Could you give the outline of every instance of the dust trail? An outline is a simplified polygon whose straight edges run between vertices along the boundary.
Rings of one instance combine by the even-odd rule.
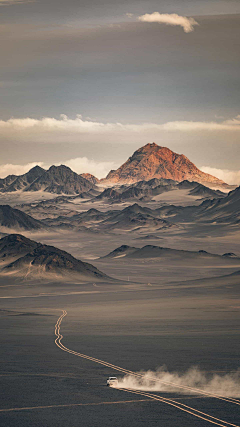
[[[125,391],[130,393],[142,395],[151,399],[166,403],[167,404],[187,413],[216,425],[223,427],[233,426],[234,427],[239,427],[239,426],[217,418],[184,404],[178,402],[172,399],[165,398],[161,396],[151,394],[146,392],[134,390],[123,388],[119,388],[119,390]],[[96,358],[91,357],[77,352],[69,349],[62,344],[63,335],[60,334],[60,328],[63,318],[67,315],[67,311],[65,309],[60,317],[59,317],[55,326],[55,344],[62,350],[69,353],[105,366],[117,371],[130,375],[138,377],[142,377],[142,373],[135,373],[131,371],[109,363]],[[200,393],[202,394],[232,403],[240,405],[240,401],[232,398],[225,398],[218,395],[202,392]],[[177,386],[180,388],[186,388],[186,386]],[[195,392],[199,393],[199,389],[195,389]],[[152,378],[153,381],[156,381],[156,378]]]
[[[140,372],[141,377],[138,377],[130,375],[126,375],[118,381],[118,388],[126,388],[138,390],[158,392],[178,392],[186,394],[195,393],[199,391],[211,395],[219,395],[222,397],[230,397],[228,398],[240,397],[240,370],[223,375],[215,374],[208,374],[202,371],[197,367],[193,367],[183,374],[168,372],[164,366],[155,372],[150,371],[144,372]]]
[[[67,314],[66,310],[63,310],[63,314],[59,318],[55,326],[55,334],[57,338],[55,340],[55,344],[64,351],[86,359],[103,365],[115,370],[141,379],[145,374],[134,372],[118,366],[112,364],[108,362],[79,353],[69,349],[62,344],[61,341],[63,337],[60,333],[60,326],[63,319]],[[184,389],[188,391],[194,392],[198,394],[201,394],[212,397],[222,400],[240,405],[240,401],[236,399],[232,398],[228,398],[220,395],[219,394],[215,394],[200,390],[200,389],[174,383],[165,382],[166,385],[171,386],[177,387],[179,390]],[[155,377],[151,377],[149,376],[148,380],[157,381],[159,380]],[[164,384],[163,380],[160,381]]]

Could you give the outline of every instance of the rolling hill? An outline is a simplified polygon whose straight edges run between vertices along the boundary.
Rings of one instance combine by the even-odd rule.
[[[121,210],[109,210],[105,212],[102,212],[96,209],[91,209],[87,211],[74,215],[70,217],[60,216],[57,218],[43,220],[43,223],[52,227],[64,227],[67,225],[81,230],[85,229],[90,231],[105,232],[117,231],[121,232],[128,231],[132,231],[140,229],[151,230],[167,229],[175,226],[168,221],[161,218],[157,211],[148,208],[142,207],[136,203]]]
[[[114,259],[129,258],[136,259],[159,258],[167,258],[187,262],[190,260],[196,260],[194,261],[199,262],[205,263],[212,260],[218,261],[221,263],[226,262],[235,265],[240,265],[240,258],[226,254],[220,255],[213,254],[208,252],[204,250],[196,251],[174,249],[170,248],[157,246],[153,245],[146,245],[140,248],[133,247],[126,245],[122,245],[100,259]]]
[[[43,223],[40,221],[35,219],[29,215],[23,212],[18,209],[13,208],[8,205],[0,205],[0,227],[4,227],[17,230],[38,230],[45,227]]]
[[[94,201],[100,201],[102,200],[108,203],[119,203],[134,200],[146,201],[151,201],[158,195],[175,190],[183,191],[187,190],[188,195],[192,196],[197,199],[204,198],[209,198],[224,197],[226,194],[218,190],[214,190],[197,182],[185,180],[180,183],[171,179],[165,180],[163,179],[159,180],[155,178],[148,181],[141,181],[128,185],[124,185],[107,188],[100,194],[95,197]]]
[[[23,236],[18,234],[13,234],[0,239],[0,256],[5,260],[14,257],[14,260],[3,267],[0,273],[25,278],[32,278],[36,279],[40,278],[44,279],[55,280],[61,277],[68,281],[72,279],[89,281],[107,279],[108,277],[91,264],[80,261],[68,253],[53,246],[46,245],[27,239]]]
[[[237,187],[236,189],[230,192],[224,197],[219,198],[215,198],[211,200],[207,200],[203,201],[200,205],[196,206],[181,207],[172,205],[161,207],[156,210],[159,213],[160,217],[166,218],[170,218],[176,222],[188,221],[197,222],[213,223],[226,224],[234,224],[236,225],[240,223],[240,187]]]

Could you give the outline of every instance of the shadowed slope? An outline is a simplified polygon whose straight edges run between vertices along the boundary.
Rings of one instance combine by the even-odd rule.
[[[29,252],[35,249],[35,248],[40,244],[36,242],[32,240],[31,240],[20,234],[10,234],[10,235],[4,237],[4,238],[0,239],[0,258],[4,259],[5,260],[9,258],[10,257],[17,257],[24,255]]]
[[[5,266],[2,271],[3,274],[10,274],[24,278],[28,277],[33,278],[47,278],[51,280],[52,278],[61,277],[66,278],[66,280],[70,280],[71,278],[89,280],[98,280],[107,279],[108,277],[91,264],[83,262],[75,258],[70,254],[53,246],[45,245],[35,242],[20,235],[9,235],[0,240],[0,254],[17,257],[17,259]]]
[[[45,173],[45,169],[42,168],[38,166],[35,166],[26,173],[17,177],[16,178],[10,185],[6,185],[5,188],[1,191],[6,192],[16,192],[14,191],[25,189],[29,187],[36,179],[40,177]],[[7,182],[8,178],[9,177],[5,178],[5,182]]]
[[[38,230],[44,227],[44,226],[40,221],[33,218],[29,215],[17,209],[12,208],[8,205],[0,205],[0,226],[9,228],[13,229],[34,230]]]
[[[49,170],[44,173],[44,174],[34,181],[30,187],[25,190],[28,191],[34,191],[43,190],[47,192],[61,194],[61,193],[70,194],[79,194],[86,191],[90,190],[94,186],[91,182],[74,172],[68,167],[64,165],[59,166],[51,166]]]

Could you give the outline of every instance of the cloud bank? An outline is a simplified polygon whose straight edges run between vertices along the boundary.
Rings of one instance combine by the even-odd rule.
[[[163,23],[167,25],[176,26],[181,26],[186,34],[187,33],[194,31],[194,27],[195,25],[199,25],[193,18],[189,17],[181,16],[177,14],[160,14],[159,12],[155,12],[151,14],[147,14],[139,16],[138,19],[143,22],[158,23]]]
[[[90,159],[86,157],[78,157],[80,158],[76,158],[61,162],[68,166],[74,171],[80,174],[81,173],[88,173],[92,174],[98,178],[102,178],[106,177],[106,176],[110,170],[118,167],[120,165],[118,165],[114,162],[98,162],[94,160]]]
[[[12,118],[5,121],[0,119],[0,127],[1,135],[8,137],[14,136],[14,138],[20,141],[24,138],[33,138],[34,136],[47,135],[52,138],[52,142],[55,142],[54,135],[60,134],[95,134],[99,135],[104,134],[112,135],[114,139],[114,133],[139,133],[153,131],[178,131],[182,132],[203,131],[217,131],[240,132],[240,114],[234,118],[220,122],[180,121],[173,121],[160,124],[148,122],[137,124],[124,124],[119,122],[111,123],[106,123],[83,119],[82,115],[77,115],[76,118],[72,119],[62,114],[59,119],[48,117],[44,117],[40,119],[26,118]]]
[[[210,174],[220,179],[229,184],[238,185],[240,185],[240,170],[236,171],[232,171],[227,169],[221,169],[204,166],[199,169],[204,172]]]

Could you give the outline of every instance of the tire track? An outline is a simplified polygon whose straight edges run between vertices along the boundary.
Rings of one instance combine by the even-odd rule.
[[[223,427],[233,426],[234,427],[239,427],[239,426],[217,418],[210,415],[201,411],[199,411],[187,405],[183,404],[171,399],[141,391],[133,390],[122,388],[117,389],[130,393],[141,395],[157,401],[163,402],[169,405],[194,416],[210,423]],[[59,317],[55,326],[55,337],[56,335],[55,343],[60,349],[64,351],[79,357],[89,360],[125,374],[131,375],[140,378],[144,377],[144,374],[137,373],[120,367],[96,358],[92,357],[86,355],[69,349],[62,344],[63,335],[60,333],[60,329],[62,321],[67,314],[67,310],[63,310],[63,314]],[[174,383],[166,382],[161,381],[153,377],[148,378],[156,382],[158,381],[164,384],[169,385],[200,394],[204,395],[208,397],[213,397],[227,402],[236,404],[240,405],[239,399],[228,398],[210,393],[204,392],[201,390],[186,386],[180,386]]]
[[[84,403],[70,404],[54,405],[38,406],[30,407],[26,407],[6,408],[0,409],[0,413],[5,412],[12,412],[21,411],[36,410],[43,409],[62,408],[75,407],[84,406],[98,406],[103,405],[122,404],[144,402],[151,400],[149,399],[134,399],[134,400],[114,401],[108,401],[93,403]]]

